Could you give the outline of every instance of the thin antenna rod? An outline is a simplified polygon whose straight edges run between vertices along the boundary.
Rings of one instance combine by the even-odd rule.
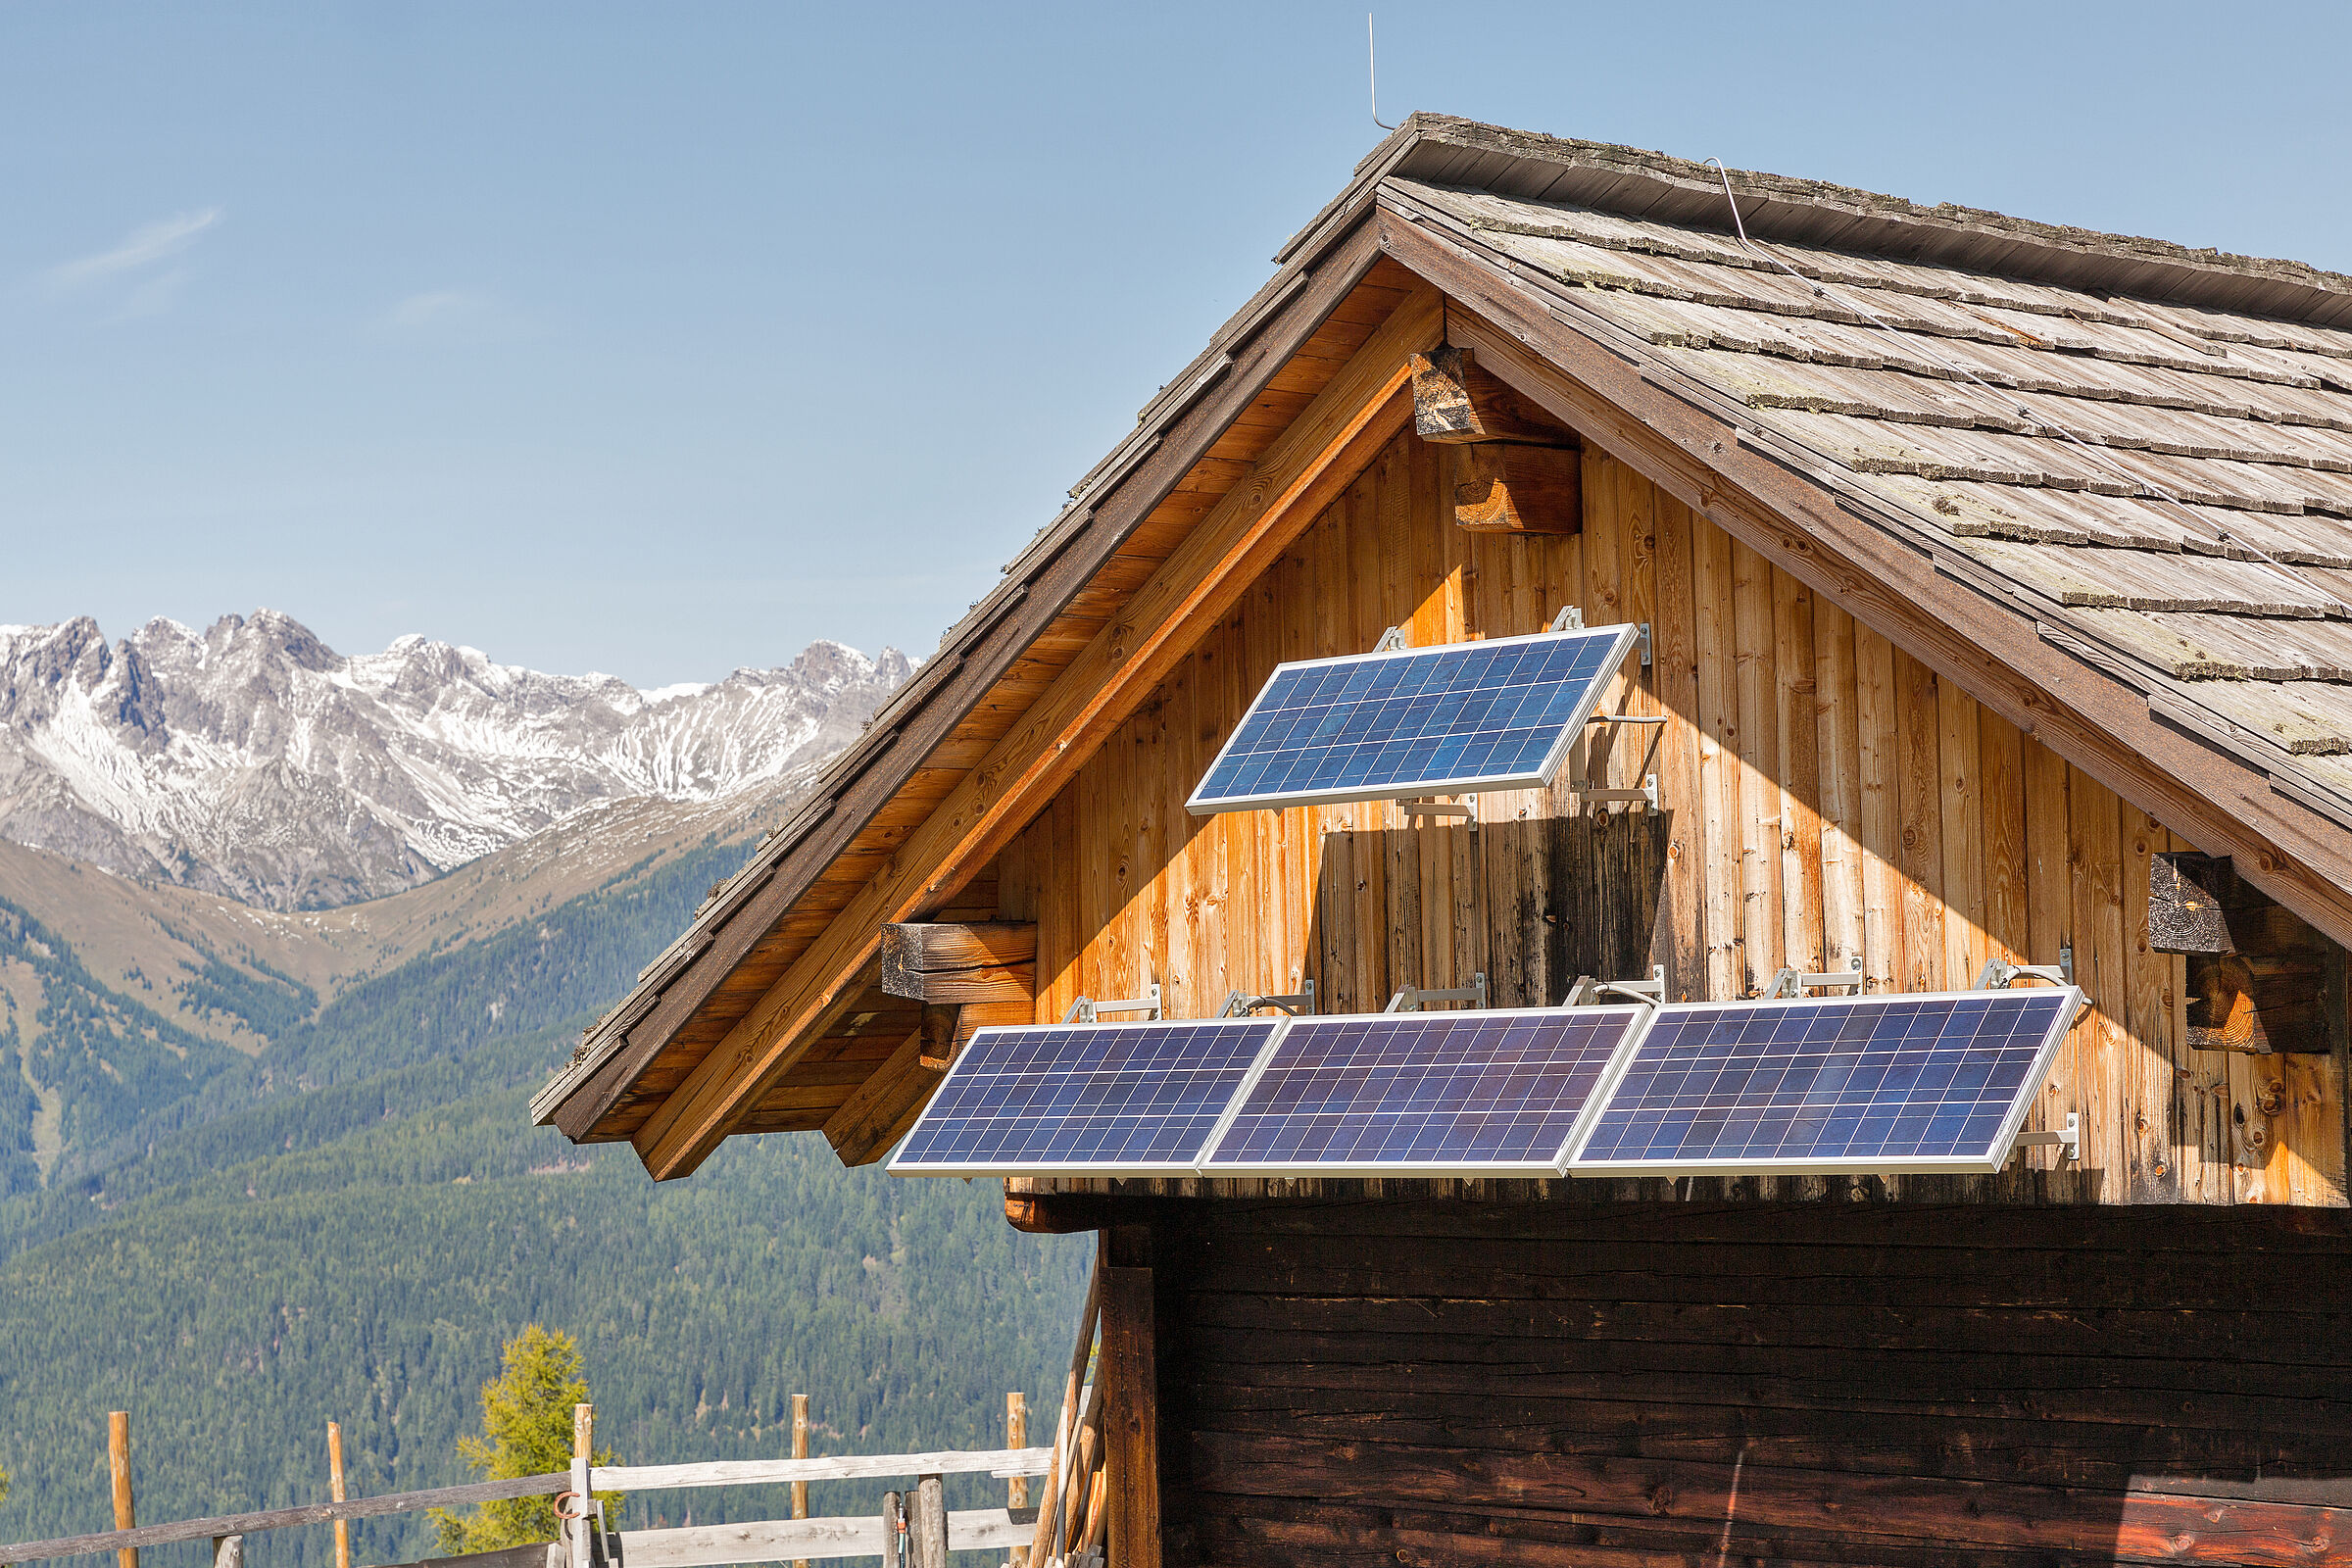
[[[1372,118],[1376,125],[1385,130],[1395,131],[1398,127],[1382,121],[1378,115],[1377,100],[1376,49],[1373,13],[1367,12],[1367,59]]]

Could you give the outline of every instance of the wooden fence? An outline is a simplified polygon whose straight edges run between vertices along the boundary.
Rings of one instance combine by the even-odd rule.
[[[1100,1265],[1088,1295],[1052,1446],[808,1458],[806,1398],[795,1396],[795,1457],[657,1465],[592,1465],[593,1410],[584,1404],[575,1411],[573,1463],[568,1471],[346,1499],[339,1462],[332,1463],[332,1501],[137,1527],[131,1497],[127,1414],[110,1417],[110,1464],[118,1528],[113,1531],[0,1546],[0,1566],[115,1551],[121,1568],[137,1568],[139,1548],[197,1540],[211,1541],[215,1568],[241,1568],[244,1535],[333,1521],[337,1526],[337,1568],[348,1568],[348,1521],[521,1497],[554,1496],[566,1524],[559,1542],[401,1565],[397,1568],[724,1568],[728,1565],[879,1556],[887,1568],[945,1568],[949,1550],[1003,1551],[1010,1568],[1100,1568],[1106,1522],[1101,1417],[1087,1374],[1099,1324]],[[603,1534],[584,1498],[595,1492],[627,1492],[792,1484],[796,1518]],[[902,1478],[915,1480],[912,1492],[887,1494],[882,1514],[866,1517],[806,1518],[808,1482]],[[944,1507],[944,1476],[979,1472],[1008,1481],[1007,1507],[951,1511]],[[1007,1429],[1016,1446],[1025,1435],[1026,1412],[1018,1396],[1007,1396]],[[1036,1506],[1029,1505],[1028,1479],[1041,1475],[1045,1484]],[[339,1461],[339,1430],[330,1438],[330,1453]]]
[[[346,1521],[518,1497],[574,1494],[573,1473],[564,1472],[267,1510],[0,1546],[0,1565],[139,1548],[194,1540],[215,1541],[217,1557],[238,1553],[237,1541],[248,1534],[331,1521]],[[931,1478],[978,1472],[1008,1479],[1046,1474],[1054,1451],[1043,1447],[636,1466],[593,1466],[587,1471],[591,1491],[645,1491],[858,1479]],[[630,1568],[706,1568],[744,1563],[885,1555],[881,1517],[784,1520],[619,1533],[619,1560]],[[947,1549],[1028,1550],[1035,1534],[1035,1508],[961,1510],[946,1515]],[[476,1568],[563,1568],[573,1553],[569,1540],[430,1562]],[[592,1559],[605,1555],[591,1540],[583,1543]]]

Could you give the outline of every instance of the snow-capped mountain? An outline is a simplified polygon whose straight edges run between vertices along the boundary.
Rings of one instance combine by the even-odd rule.
[[[87,616],[53,626],[0,626],[0,835],[137,877],[165,880],[274,907],[318,907],[397,891],[521,839],[588,806],[637,795],[703,802],[747,791],[790,787],[847,743],[911,670],[896,649],[872,659],[834,642],[813,643],[785,668],[736,671],[718,683],[640,691],[613,676],[557,676],[494,662],[478,651],[409,636],[377,655],[340,656],[287,615],[225,616],[201,633],[163,618],[111,645]]]

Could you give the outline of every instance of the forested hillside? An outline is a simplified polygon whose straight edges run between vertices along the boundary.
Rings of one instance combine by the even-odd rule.
[[[34,1098],[18,1091],[14,1018],[1,1040],[0,1141],[19,1188],[0,1204],[0,1464],[15,1474],[0,1540],[105,1528],[104,1411],[131,1409],[143,1521],[310,1500],[324,1494],[323,1422],[342,1420],[357,1492],[402,1490],[466,1479],[454,1447],[505,1338],[534,1320],[579,1336],[605,1435],[630,1461],[777,1454],[789,1445],[788,1396],[811,1394],[820,1452],[999,1443],[1004,1390],[1054,1398],[1087,1264],[1084,1240],[1022,1238],[1003,1225],[995,1184],[908,1183],[838,1166],[820,1138],[738,1140],[688,1182],[656,1188],[625,1150],[582,1151],[526,1124],[526,1096],[567,1053],[580,1027],[683,925],[706,888],[740,862],[745,845],[709,843],[510,928],[351,986],[307,1019],[291,987],[196,972],[210,1005],[270,1009],[270,1048],[253,1057],[182,1038],[90,976],[57,935],[16,910],[2,929],[21,976],[38,961],[69,1028],[28,1030],[103,1077],[113,1060],[89,1033],[146,1046],[139,1096],[117,1094],[37,1190],[24,1175]],[[633,1499],[634,1523],[776,1515],[781,1495],[687,1492]],[[360,1526],[360,1561],[396,1562],[431,1549],[421,1518]],[[332,1548],[319,1529],[254,1539],[248,1548],[267,1568],[318,1568]],[[846,1486],[816,1495],[819,1510],[866,1506],[873,1489]],[[194,1547],[150,1554],[159,1568],[199,1561]]]

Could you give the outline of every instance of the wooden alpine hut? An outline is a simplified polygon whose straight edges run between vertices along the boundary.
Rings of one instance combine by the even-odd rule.
[[[686,1177],[730,1135],[821,1131],[845,1162],[1001,1173],[1014,1226],[1099,1233],[1111,1568],[1213,1564],[2304,1564],[2352,1562],[2352,1227],[2346,1226],[2346,955],[2352,912],[2352,276],[1421,115],[1381,144],[920,670],[534,1101],[534,1113],[581,1142],[628,1140],[656,1179]],[[1437,691],[1474,665],[1568,689],[1533,769],[1423,760],[1374,778],[1401,731],[1365,732],[1339,774],[1281,770],[1379,703],[1325,683],[1382,661]],[[1115,1032],[1200,1124],[1135,1153],[1173,1100],[1101,1101],[1102,1041]],[[1383,1145],[1461,1069],[1483,1108],[1429,1144]],[[1896,1073],[1860,1018],[1921,1020],[1950,1071]],[[1348,1059],[1363,1101],[1311,1126],[1298,1085]],[[1795,1041],[1767,1072],[1745,1040]]]

